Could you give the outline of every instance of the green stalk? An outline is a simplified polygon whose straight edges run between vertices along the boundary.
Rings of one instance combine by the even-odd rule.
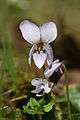
[[[56,103],[55,110],[55,116],[56,120],[62,120],[62,112],[60,108],[59,104]]]
[[[72,120],[71,109],[70,104],[69,91],[69,86],[68,81],[69,83],[67,76],[67,71],[65,67],[65,74],[66,86],[66,95],[67,101],[68,113],[68,119],[71,120]]]

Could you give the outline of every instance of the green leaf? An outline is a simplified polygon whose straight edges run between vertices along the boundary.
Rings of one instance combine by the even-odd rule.
[[[46,105],[46,100],[45,102],[44,98],[41,99],[37,101],[35,98],[30,98],[30,100],[27,104],[27,105],[23,107],[23,111],[24,113],[33,114],[33,115],[36,114],[45,114],[43,113],[48,112],[52,109],[54,104],[55,104],[54,99],[50,99],[52,100]]]
[[[24,113],[33,114],[33,115],[36,114],[43,114],[39,101],[38,101],[34,98],[30,98],[30,100],[27,104],[27,105],[23,107],[24,110],[23,111]]]
[[[42,108],[46,103],[47,102],[43,99],[45,98],[43,98],[39,100],[39,103]]]
[[[31,98],[30,97],[30,102],[29,103],[32,109],[34,107],[39,107],[40,106],[38,101],[35,100],[37,99]]]
[[[50,112],[48,111],[52,110],[54,104],[55,104],[53,100],[51,101],[46,105],[43,106],[44,110],[44,112]]]

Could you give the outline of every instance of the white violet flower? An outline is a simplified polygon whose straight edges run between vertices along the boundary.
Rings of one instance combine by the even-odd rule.
[[[33,23],[27,20],[23,20],[25,21],[21,22],[19,27],[21,31],[23,38],[28,42],[33,45],[30,51],[29,56],[29,64],[31,65],[32,60],[33,60],[36,66],[40,69],[42,68],[45,63],[46,59],[47,60],[47,64],[50,65],[52,63],[53,59],[53,54],[51,46],[50,47],[49,43],[55,40],[57,36],[57,30],[56,26],[54,22],[50,22],[46,23],[39,27]]]
[[[33,79],[31,82],[32,85],[36,87],[34,91],[33,89],[31,92],[36,94],[36,96],[43,96],[46,92],[48,94],[50,92],[53,85],[53,82],[49,87],[49,83],[46,79],[36,78],[37,79]]]

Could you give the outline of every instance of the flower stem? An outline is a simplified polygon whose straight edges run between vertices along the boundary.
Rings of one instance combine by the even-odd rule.
[[[69,83],[67,76],[67,71],[65,67],[65,74],[66,86],[66,93],[67,101],[68,113],[68,119],[71,120],[72,120],[71,110],[70,103],[69,92],[69,88],[68,81]]]
[[[62,112],[60,108],[59,104],[56,103],[55,110],[55,116],[56,120],[62,120]]]

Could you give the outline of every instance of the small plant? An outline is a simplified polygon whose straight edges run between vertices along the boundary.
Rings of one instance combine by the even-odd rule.
[[[26,113],[34,115],[38,114],[37,115],[39,116],[40,114],[40,120],[42,120],[42,115],[47,112],[50,112],[55,104],[56,104],[55,99],[55,97],[52,97],[53,96],[57,93],[56,92],[54,89],[62,75],[64,74],[65,68],[63,61],[61,62],[60,63],[58,59],[56,60],[54,59],[53,52],[51,46],[48,44],[50,43],[56,39],[57,35],[57,28],[54,22],[50,22],[46,23],[39,27],[33,23],[27,20],[23,20],[25,21],[21,22],[19,27],[21,31],[23,38],[28,42],[33,45],[30,51],[29,56],[29,63],[31,67],[34,71],[38,77],[32,80],[31,83],[35,88],[35,89],[31,91],[34,95],[35,93],[37,98],[38,96],[38,100],[32,97],[30,98],[28,103],[24,106],[23,107],[23,112]],[[48,102],[44,99],[46,97],[44,97],[47,93],[47,97],[49,93],[51,94],[51,98],[50,98]],[[43,78],[40,77],[41,73],[43,76]],[[42,98],[39,97],[43,96],[42,97]]]

